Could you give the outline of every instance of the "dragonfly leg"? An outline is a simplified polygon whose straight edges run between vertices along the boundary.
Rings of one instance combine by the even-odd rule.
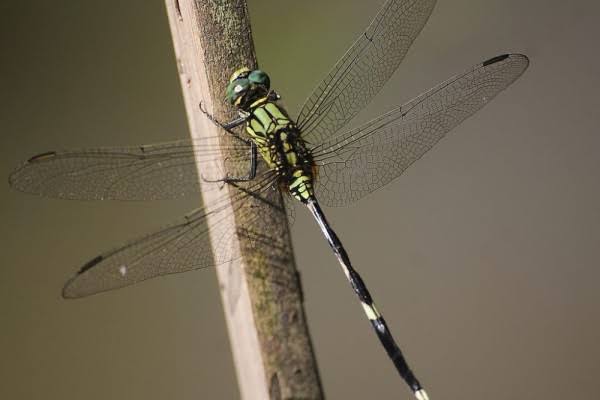
[[[253,141],[249,140],[245,140],[241,138],[237,138],[243,141],[250,146],[250,168],[249,173],[245,176],[230,176],[227,172],[226,177],[214,180],[206,179],[202,174],[201,176],[203,181],[211,183],[224,182],[224,183],[247,182],[255,179],[256,175],[257,165],[257,146]]]
[[[256,176],[257,160],[257,148],[255,143],[251,140],[240,136],[240,135],[233,131],[234,128],[243,124],[247,121],[248,116],[241,116],[226,124],[224,124],[219,121],[204,109],[201,101],[199,107],[200,111],[212,122],[223,129],[228,133],[238,140],[239,140],[246,144],[250,147],[250,169],[248,174],[244,176],[230,176],[228,174],[223,178],[214,180],[206,179],[203,175],[202,178],[205,182],[217,183],[216,182],[232,183],[237,182],[245,182],[253,180]]]
[[[248,120],[248,116],[240,116],[232,121],[228,123],[224,124],[218,120],[207,111],[203,108],[202,102],[200,101],[199,106],[200,111],[212,122],[226,131],[230,134],[242,140],[245,140],[232,130],[232,129],[243,124]]]

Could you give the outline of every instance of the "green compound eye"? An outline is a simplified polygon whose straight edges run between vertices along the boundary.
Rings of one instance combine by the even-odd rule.
[[[241,68],[233,73],[231,79],[226,91],[226,98],[230,104],[238,105],[244,95],[254,88],[262,88],[266,90],[270,90],[270,78],[263,70],[257,70],[251,71],[247,68]]]
[[[237,101],[242,98],[247,91],[251,85],[250,80],[241,78],[243,79],[237,79],[233,81],[227,86],[226,93],[226,99],[232,104],[236,104]]]
[[[251,83],[264,86],[267,90],[270,88],[270,79],[268,75],[264,71],[260,70],[254,70],[248,75],[248,79]]]

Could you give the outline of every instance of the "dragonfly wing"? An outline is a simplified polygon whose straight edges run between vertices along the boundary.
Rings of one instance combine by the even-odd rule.
[[[175,198],[199,191],[199,182],[196,163],[197,159],[201,169],[212,163],[210,170],[214,170],[219,153],[226,150],[229,155],[226,161],[227,172],[233,176],[248,174],[250,159],[249,147],[241,141],[230,140],[226,145],[219,145],[216,137],[207,139],[180,141],[131,147],[98,148],[94,149],[48,152],[32,157],[11,174],[9,182],[12,187],[23,192],[55,198],[89,200],[115,199],[120,200],[149,200]],[[213,176],[206,178],[214,180],[224,177],[226,172],[218,172],[220,176]],[[207,189],[219,186],[207,184],[203,187]]]
[[[348,204],[378,189],[399,176],[414,162],[420,158],[451,130],[480,109],[521,75],[528,66],[529,60],[525,55],[511,54],[495,57],[475,66],[469,70],[446,81],[405,104],[355,129],[339,135],[317,146],[313,151],[318,169],[317,193],[319,198],[325,205],[338,206]]]
[[[179,221],[158,231],[135,240],[124,245],[104,253],[87,262],[73,278],[68,281],[63,290],[63,298],[77,298],[134,284],[153,277],[211,266],[219,263],[212,256],[208,233],[207,214],[203,209],[191,213]],[[221,256],[226,259],[225,255]]]
[[[282,193],[283,204],[286,212],[288,224],[290,227],[294,225],[296,218],[296,208],[300,203],[288,193]]]
[[[318,144],[327,140],[355,116],[383,87],[403,60],[409,48],[427,21],[435,5],[436,0],[389,0],[384,4],[375,18],[349,49],[307,99],[300,112],[297,123],[303,133],[303,137],[310,143]]]
[[[229,198],[224,198],[208,209],[198,209],[190,213],[178,221],[155,232],[141,237],[102,254],[87,262],[72,279],[68,281],[63,290],[63,298],[78,298],[134,284],[154,277],[219,265],[239,258],[238,246],[232,245],[237,235],[245,235],[254,246],[259,239],[261,244],[277,242],[274,238],[267,237],[269,232],[263,233],[260,238],[246,228],[234,228],[234,224],[227,220],[229,213],[224,212],[231,204],[232,208],[264,205],[268,198],[273,196],[273,173],[267,173],[242,189],[229,188],[235,193]],[[261,213],[249,213],[245,222],[249,225],[261,218]]]

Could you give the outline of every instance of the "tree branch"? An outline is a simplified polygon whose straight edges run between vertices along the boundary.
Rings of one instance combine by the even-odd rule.
[[[294,262],[286,216],[283,211],[281,196],[277,196],[274,206],[253,199],[220,212],[216,231],[211,230],[214,254],[223,251],[238,253],[242,256],[236,262],[217,268],[217,272],[241,395],[242,399],[322,399],[323,395],[306,322],[300,284]],[[253,68],[257,66],[245,0],[166,0],[167,8],[191,135],[193,139],[213,137],[217,145],[229,140],[199,110],[199,103],[220,121],[230,120],[235,113],[224,101],[224,91],[231,73],[242,66]],[[232,249],[218,249],[218,238],[229,230],[238,234]],[[227,186],[223,190],[202,192],[204,204],[208,208],[217,198],[222,201],[224,193],[229,190]],[[224,171],[224,161],[228,155],[220,154],[221,161],[213,167],[216,171]],[[208,165],[201,164],[202,172],[206,177]]]

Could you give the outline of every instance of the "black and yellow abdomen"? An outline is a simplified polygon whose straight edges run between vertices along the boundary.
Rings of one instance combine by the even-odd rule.
[[[246,130],[250,137],[256,144],[259,152],[268,165],[272,169],[280,176],[281,182],[296,199],[302,202],[306,202],[313,197],[313,161],[312,156],[300,134],[299,129],[290,119],[285,111],[274,102],[265,97],[258,100],[250,106],[250,115],[247,121]]]

